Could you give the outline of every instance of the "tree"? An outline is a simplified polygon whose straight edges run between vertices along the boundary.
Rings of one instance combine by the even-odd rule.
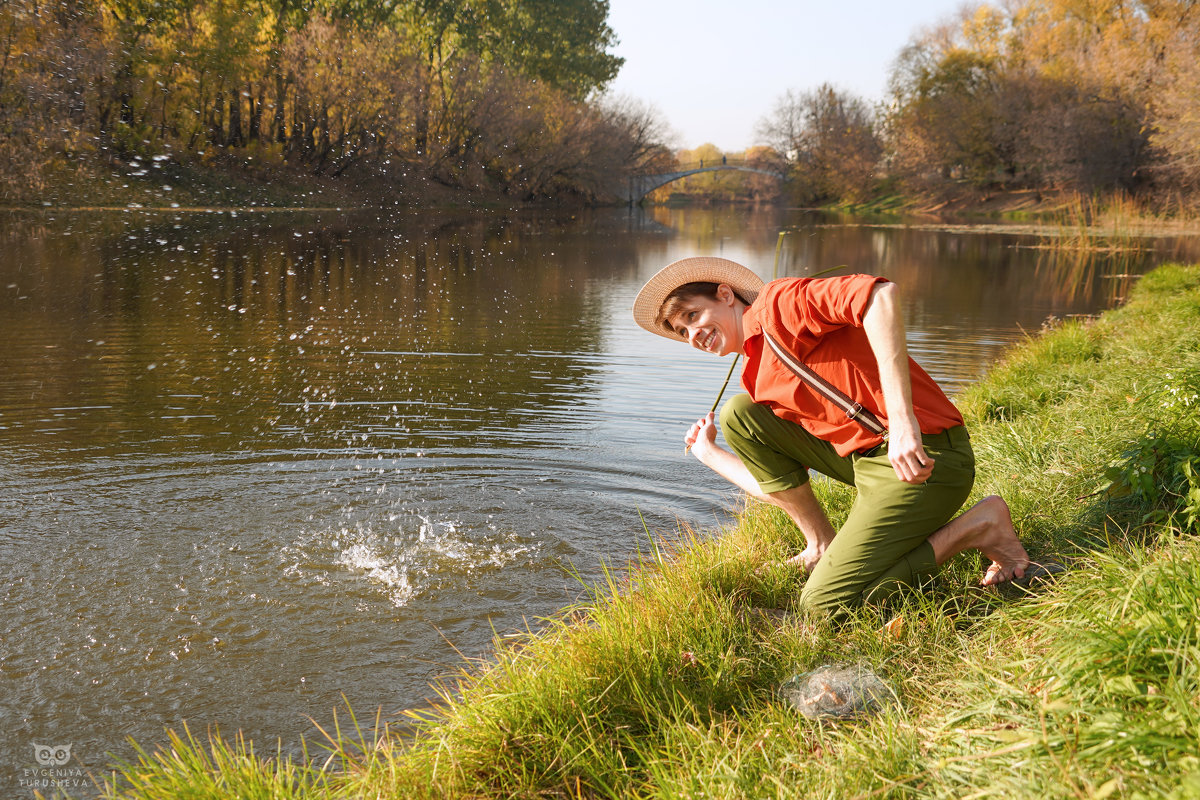
[[[607,51],[616,44],[616,35],[607,23],[609,0],[513,0],[502,4],[496,29],[488,32],[488,53],[498,62],[511,66],[527,77],[547,84],[566,93],[568,97],[580,102],[594,92],[602,91],[616,76],[624,60]]]
[[[659,116],[629,100],[597,99],[622,62],[609,52],[616,39],[607,22],[608,0],[256,0],[0,0],[0,175],[33,186],[38,164],[92,146],[121,159],[170,151],[177,157],[227,155],[226,163],[291,164],[330,175],[361,169],[374,176],[412,176],[458,186],[498,189],[523,198],[569,193],[592,197],[629,168],[670,160]]]
[[[985,5],[920,34],[903,52],[891,76],[892,100],[886,125],[892,169],[911,184],[930,187],[962,181],[980,188],[1042,187],[1087,190],[1147,188],[1155,177],[1179,176],[1189,162],[1187,124],[1194,101],[1198,33],[1196,19],[1200,12],[1194,0],[1025,0],[998,7]]]
[[[674,158],[668,145],[675,136],[665,119],[657,108],[630,96],[603,95],[591,103],[596,112],[606,121],[612,133],[616,162],[622,169],[646,172],[666,171],[674,167]]]
[[[185,6],[182,0],[99,0],[98,9],[104,28],[115,40],[108,50],[114,61],[112,92],[105,107],[101,110],[101,131],[105,134],[112,132],[110,125],[112,105],[118,108],[117,124],[131,127],[137,122],[135,105],[139,79],[139,70],[150,61],[149,52],[152,37],[170,29]]]
[[[882,147],[875,130],[873,110],[862,99],[825,84],[814,90],[805,92],[789,91],[778,99],[772,112],[757,123],[757,140],[786,156],[795,199],[801,202],[818,202],[836,200],[856,202],[865,200],[874,189]]]
[[[102,108],[111,96],[112,64],[103,26],[97,18],[96,6],[86,0],[6,0],[0,3],[0,198],[14,198],[27,191],[42,191],[46,174],[55,160],[95,151],[94,135]]]
[[[901,174],[917,181],[932,174],[942,178],[960,177],[977,186],[988,185],[1003,173],[1012,171],[1011,144],[1004,135],[1003,112],[998,103],[1000,78],[997,59],[969,49],[955,47],[942,54],[931,54],[916,45],[906,49],[899,62],[901,74],[893,79],[894,102],[888,125],[897,154],[892,166]]]

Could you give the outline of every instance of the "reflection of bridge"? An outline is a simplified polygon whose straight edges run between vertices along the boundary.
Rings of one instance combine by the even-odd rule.
[[[628,177],[624,195],[626,202],[631,205],[638,203],[649,193],[666,184],[685,177],[699,173],[726,170],[733,170],[766,175],[782,181],[785,172],[781,169],[773,169],[768,165],[758,161],[722,158],[710,160],[705,159],[688,165],[679,165],[676,171],[653,174],[632,175]]]

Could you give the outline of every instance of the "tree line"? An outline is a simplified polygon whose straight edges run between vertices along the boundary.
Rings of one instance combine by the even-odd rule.
[[[605,0],[57,0],[0,0],[0,199],[30,197],[63,165],[164,158],[203,165],[233,163],[399,185],[426,182],[525,199],[570,195],[597,200],[628,171],[666,171],[674,162],[719,157],[711,145],[672,155],[662,119],[647,105],[602,94],[621,66]],[[925,194],[1019,189],[1133,193],[1159,201],[1195,202],[1200,185],[1200,3],[1195,0],[1008,0],[978,5],[914,36],[893,64],[886,101],[878,106],[829,85],[784,94],[758,124],[759,145],[744,156],[786,167],[793,202],[862,202],[884,193]],[[658,193],[769,202],[777,184],[744,173],[722,172],[697,176]]]
[[[788,158],[793,199],[804,202],[860,202],[885,191],[929,194],[967,188],[983,192],[1024,189],[1099,193],[1125,191],[1160,203],[1194,202],[1200,181],[1200,3],[1195,0],[1015,0],[964,9],[958,16],[916,35],[895,60],[886,101],[879,107],[829,85],[784,94],[758,124],[758,138]]]
[[[607,24],[608,0],[137,0],[0,0],[0,194],[34,190],[50,171],[65,162],[166,157],[204,164],[223,159],[296,169],[315,174],[378,177],[395,182],[423,180],[526,199],[571,194],[593,199],[619,173],[666,156],[661,122],[651,109],[633,100],[607,98],[600,93],[615,76],[623,60],[608,52],[616,37]]]

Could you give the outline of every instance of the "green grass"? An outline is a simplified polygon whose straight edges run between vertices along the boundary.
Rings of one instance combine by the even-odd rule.
[[[1029,598],[971,589],[983,567],[975,556],[959,556],[927,591],[860,612],[837,628],[787,612],[801,580],[777,563],[800,547],[801,536],[776,509],[752,502],[728,531],[657,534],[646,557],[596,588],[590,601],[565,611],[536,632],[499,640],[493,660],[467,667],[436,708],[414,713],[416,736],[331,731],[328,754],[302,762],[256,755],[247,742],[201,742],[178,736],[114,773],[107,795],[126,798],[291,797],[839,797],[1200,797],[1200,541],[1200,267],[1170,266],[1146,276],[1126,307],[1089,322],[1072,322],[1026,343],[959,401],[970,424],[980,467],[976,496],[1002,494],[1031,553],[1062,557],[1073,567],[1061,581]],[[780,701],[775,689],[790,675],[827,663],[866,663],[893,687],[901,703],[870,719],[837,724],[804,719]],[[818,488],[835,521],[849,508],[850,491],[822,482]]]

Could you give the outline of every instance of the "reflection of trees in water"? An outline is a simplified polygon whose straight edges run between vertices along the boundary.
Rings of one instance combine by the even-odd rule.
[[[646,213],[657,222],[675,231],[689,242],[698,254],[718,254],[726,239],[743,240],[749,231],[761,231],[766,242],[773,246],[777,233],[785,224],[785,211],[777,206],[737,206],[709,207],[694,207],[651,206]],[[770,270],[769,263],[749,266]]]
[[[62,446],[180,448],[188,441],[217,450],[259,445],[334,447],[375,435],[386,446],[434,448],[453,438],[488,447],[500,438],[514,446],[553,434],[552,422],[568,404],[584,402],[599,379],[593,354],[608,351],[601,337],[616,310],[606,287],[635,281],[642,264],[684,240],[695,253],[759,246],[765,273],[780,225],[777,209],[655,209],[646,214],[598,213],[581,220],[519,214],[385,218],[372,213],[196,214],[149,212],[70,216],[14,215],[0,223],[0,241],[9,257],[0,264],[0,333],[7,344],[0,370],[0,422],[8,438],[23,430],[49,429]],[[780,275],[807,275],[834,266],[883,274],[903,285],[910,329],[945,359],[982,364],[1000,332],[1038,324],[1049,314],[1087,313],[1119,300],[1138,273],[1169,257],[1190,257],[1186,241],[1155,240],[1153,251],[1125,256],[1016,247],[1036,240],[1007,235],[834,225],[806,228],[786,238]],[[828,215],[806,215],[805,221],[826,223]]]
[[[1038,278],[1050,298],[1066,303],[1097,300],[1107,306],[1124,295],[1124,291],[1117,292],[1118,288],[1126,289],[1133,277],[1110,278],[1114,275],[1130,276],[1133,271],[1140,273],[1145,265],[1144,257],[1127,252],[1101,254],[1095,251],[1059,249],[1037,249],[1038,259],[1035,267]]]
[[[1038,249],[1037,271],[1054,295],[1063,302],[1073,302],[1079,299],[1096,302],[1106,307],[1122,303],[1138,277],[1159,264],[1173,260],[1194,260],[1200,256],[1200,242],[1195,239],[1159,238],[1145,241],[1137,241],[1126,247],[1109,250],[1061,247]],[[1081,298],[1083,292],[1089,293]]]
[[[1139,274],[1164,260],[1163,247],[1180,254],[1188,252],[1187,244],[1165,240],[1152,251],[1127,251],[1109,252],[1035,248],[1036,238],[1028,235],[917,230],[886,226],[825,225],[812,230],[802,229],[785,241],[782,273],[803,276],[844,263],[846,270],[884,274],[903,285],[908,296],[943,303],[951,307],[965,303],[1002,309],[1066,306],[1073,311],[1086,306],[1109,306],[1126,292],[1130,278],[1113,279],[1113,275]]]
[[[529,421],[531,409],[565,403],[592,380],[589,360],[561,356],[597,350],[603,308],[583,287],[596,270],[595,239],[553,219],[496,216],[399,222],[341,215],[225,219],[225,227],[190,229],[157,217],[143,225],[101,226],[102,236],[46,247],[56,228],[4,233],[20,254],[23,301],[5,296],[3,330],[16,369],[0,386],[0,405],[24,404],[24,418],[39,419],[55,407],[113,406],[63,415],[58,440],[76,436],[95,445],[163,441],[168,449],[180,446],[180,437],[196,437],[203,447],[234,447],[263,439],[298,438],[312,446],[348,445],[367,430],[411,430],[401,445],[421,447],[484,428],[509,429]],[[632,264],[632,251],[612,259]],[[620,236],[605,246],[621,250]],[[427,443],[414,430],[432,435]]]
[[[1049,315],[1089,314],[1121,302],[1136,277],[1169,257],[1190,256],[1186,244],[1161,240],[1142,253],[1109,253],[1035,249],[1039,238],[1029,235],[908,229],[891,225],[854,225],[825,215],[806,215],[808,225],[785,237],[780,274],[798,276],[813,275],[831,267],[846,266],[832,275],[859,272],[882,274],[901,285],[911,350],[924,367],[954,392],[966,385],[962,377],[981,374],[1019,328],[1036,329]]]

